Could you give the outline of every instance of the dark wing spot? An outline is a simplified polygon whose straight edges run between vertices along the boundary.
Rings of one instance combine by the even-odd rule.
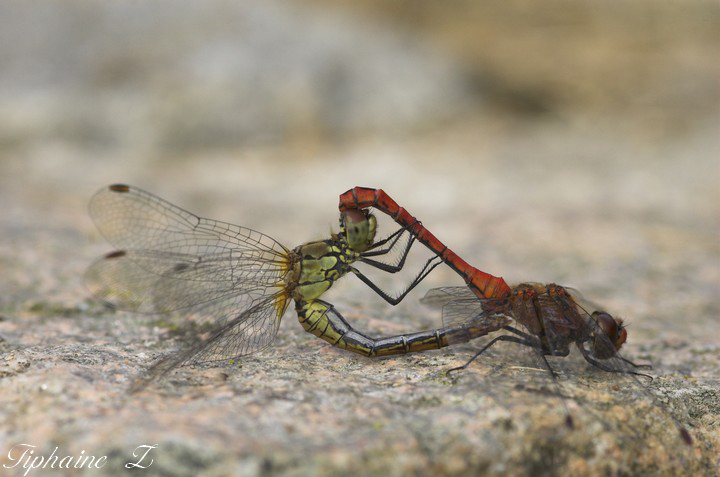
[[[109,253],[105,255],[104,259],[110,259],[122,257],[126,255],[126,251],[122,250],[118,250]]]
[[[129,192],[129,186],[124,184],[114,184],[109,186],[109,188],[111,191],[123,193]]]
[[[178,263],[173,267],[173,271],[176,272],[181,272],[186,270],[190,268],[190,266],[186,263]]]

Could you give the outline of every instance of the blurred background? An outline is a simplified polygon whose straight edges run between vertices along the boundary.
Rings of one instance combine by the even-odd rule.
[[[92,231],[83,211],[88,197],[103,184],[122,181],[141,186],[205,215],[253,226],[291,245],[322,235],[334,221],[335,196],[356,184],[383,188],[442,235],[453,239],[473,261],[520,280],[541,271],[523,265],[541,241],[560,242],[554,260],[570,259],[568,250],[612,232],[595,224],[571,242],[563,229],[596,220],[618,220],[627,228],[640,219],[680,224],[711,236],[718,231],[720,119],[719,5],[715,1],[669,2],[494,2],[370,1],[235,2],[214,0],[195,5],[164,0],[153,2],[9,2],[0,6],[0,192],[6,224],[67,218]],[[605,249],[608,255],[619,255],[638,234],[626,228]]]
[[[686,358],[701,349],[717,356],[720,279],[720,4],[713,0],[666,2],[548,1],[439,2],[428,0],[281,1],[121,2],[38,0],[0,3],[0,269],[4,270],[0,286],[0,334],[14,346],[67,343],[83,327],[72,320],[29,330],[19,318],[44,323],[49,314],[79,319],[88,293],[82,285],[82,272],[94,257],[108,250],[87,215],[87,200],[99,187],[119,181],[139,186],[198,214],[255,228],[290,246],[326,236],[337,221],[337,195],[356,185],[383,188],[470,263],[513,282],[529,280],[570,284],[633,322],[632,344],[686,373],[699,366],[661,352],[669,346]],[[330,296],[369,328],[396,315],[354,279]],[[393,331],[438,325],[437,315],[418,315],[412,305],[414,323],[400,315]],[[430,286],[461,282],[447,271],[439,270],[428,279]],[[286,319],[281,332],[305,339],[294,318]],[[373,318],[352,311],[371,302]]]
[[[33,1],[0,5],[0,196],[3,226],[15,232],[69,225],[85,239],[98,240],[85,211],[88,198],[104,184],[125,182],[140,186],[200,214],[259,229],[290,246],[321,237],[335,224],[337,195],[355,185],[384,188],[471,263],[515,282],[529,279],[566,282],[622,293],[624,280],[644,280],[676,246],[688,271],[707,259],[691,245],[714,251],[720,225],[720,61],[720,5],[713,1],[671,2],[493,2],[371,1],[234,2],[216,0],[195,4],[164,0],[153,2]],[[684,293],[688,280],[679,280],[656,293]],[[28,238],[6,233],[6,243],[22,249]],[[94,252],[74,241],[76,251],[86,261]],[[32,255],[15,265],[35,268]],[[618,274],[629,267],[639,275],[622,278]],[[37,293],[24,285],[12,292]],[[19,260],[16,247],[6,259]],[[439,283],[453,278],[440,271]],[[717,281],[703,287],[717,292]]]

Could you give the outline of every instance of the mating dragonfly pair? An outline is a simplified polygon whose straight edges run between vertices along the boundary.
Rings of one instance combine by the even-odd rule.
[[[507,341],[536,349],[546,368],[556,377],[544,356],[567,356],[573,342],[587,362],[605,371],[646,376],[636,370],[640,367],[617,354],[628,336],[621,320],[589,306],[574,290],[553,284],[524,283],[511,288],[503,279],[473,268],[443,244],[415,218],[381,190],[356,187],[340,195],[340,231],[325,240],[310,242],[291,249],[263,234],[244,227],[199,217],[130,185],[115,184],[102,189],[91,199],[90,212],[100,231],[117,250],[97,260],[87,272],[87,282],[94,295],[122,310],[150,313],[172,313],[203,318],[209,326],[204,337],[178,353],[159,359],[135,385],[136,391],[180,365],[214,362],[227,363],[268,346],[276,336],[282,316],[292,300],[303,329],[339,348],[369,356],[383,356],[437,349],[471,340],[499,330],[509,331],[494,338],[458,370],[465,367],[496,342]],[[352,272],[391,305],[397,304],[440,263],[445,263],[465,280],[467,287],[449,287],[430,290],[422,301],[443,307],[443,328],[376,339],[355,330],[332,305],[320,298],[340,278]],[[391,274],[401,270],[415,240],[427,246],[434,254],[399,296],[390,296],[353,265],[359,262]],[[390,216],[401,228],[383,240],[376,240],[377,224],[372,208]],[[400,258],[394,263],[382,262],[382,257],[394,253]]]

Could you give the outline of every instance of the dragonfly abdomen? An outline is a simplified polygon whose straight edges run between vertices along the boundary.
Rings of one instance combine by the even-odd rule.
[[[370,357],[375,356],[388,356],[443,348],[449,345],[466,342],[500,328],[506,321],[502,320],[490,329],[487,324],[479,324],[468,323],[460,325],[376,339],[367,336],[353,329],[335,309],[332,305],[321,300],[307,301],[296,301],[296,309],[300,323],[306,331],[324,340],[333,346]]]
[[[340,314],[335,311],[332,305],[320,300],[307,301],[301,300],[296,300],[296,310],[298,319],[304,330],[324,340],[334,346],[368,356],[373,348],[369,338],[355,331],[344,319]]]

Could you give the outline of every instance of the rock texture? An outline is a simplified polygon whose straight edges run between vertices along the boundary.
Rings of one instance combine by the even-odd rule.
[[[411,28],[398,35],[381,23],[311,6],[234,7],[220,1],[228,18],[263,19],[250,36],[235,36],[222,18],[201,7],[168,17],[156,37],[143,12],[78,2],[76,15],[3,5],[2,23],[44,21],[46,37],[1,52],[26,59],[3,78],[0,121],[4,126],[0,165],[0,462],[3,475],[23,475],[19,444],[35,445],[35,455],[107,457],[101,469],[31,469],[26,475],[119,475],[151,445],[143,475],[321,475],[716,475],[720,472],[718,294],[720,287],[720,170],[717,114],[697,114],[656,94],[647,100],[666,117],[673,106],[683,127],[657,135],[652,110],[637,108],[630,120],[589,109],[535,116],[482,108],[475,90],[453,92],[468,101],[448,102],[442,90],[466,80],[467,67],[422,44]],[[88,218],[86,203],[94,191],[115,181],[136,184],[198,214],[255,228],[290,246],[326,236],[337,223],[337,195],[355,185],[382,187],[466,260],[513,283],[528,280],[569,284],[630,323],[625,357],[654,364],[652,383],[592,370],[578,356],[551,361],[560,376],[558,389],[532,358],[509,345],[496,347],[463,372],[448,378],[446,371],[465,362],[482,343],[387,359],[369,359],[342,352],[305,333],[289,312],[272,347],[226,368],[181,368],[139,394],[128,396],[126,388],[155,358],[178,349],[183,332],[162,319],[111,311],[89,298],[81,277],[91,261],[109,250]],[[246,102],[222,107],[237,71],[280,71],[291,63],[261,36],[275,31],[304,38],[297,14],[316,22],[303,54],[327,67],[325,31],[340,36],[337,68],[351,76],[341,85],[363,84],[364,70],[350,70],[356,38],[373,37],[364,55],[395,55],[377,71],[402,63],[426,83],[407,101],[397,90],[375,87],[390,98],[368,109],[325,107],[342,118],[335,135],[326,133],[332,115],[293,122],[269,109],[267,98],[256,98],[260,121],[228,119],[240,137],[255,137],[254,126],[272,124],[263,141],[237,141],[211,117],[215,106],[194,113],[204,96],[186,96],[183,63],[209,76],[213,65],[192,63],[174,37],[209,49],[195,58],[213,60],[220,83],[204,85],[226,115]],[[462,282],[447,269],[438,269],[398,307],[389,307],[354,277],[345,277],[326,296],[358,330],[379,336],[440,326],[440,313],[417,303],[426,288]],[[405,272],[393,277],[374,275],[387,289],[400,290],[428,256],[416,247]],[[116,53],[85,58],[72,72],[59,73],[68,63],[48,61],[55,55],[103,47]],[[268,82],[265,96],[300,101],[315,96],[302,88],[278,97]],[[667,91],[683,92],[670,72],[654,80]],[[397,113],[398,104],[427,105],[420,115]],[[252,52],[250,64],[236,64],[236,45]],[[680,440],[675,421],[688,429],[694,440],[689,447]],[[88,18],[95,28],[66,27],[75,18]],[[393,126],[371,129],[375,112]],[[225,31],[223,41],[207,41],[206,31]],[[181,58],[176,71],[162,66],[168,57]],[[352,91],[336,93],[345,101],[362,102]],[[718,113],[717,97],[708,96],[709,108]],[[53,31],[66,43],[49,46]],[[125,23],[107,21],[115,15],[136,21]],[[174,93],[197,102],[174,103]],[[137,35],[122,45],[125,28]],[[401,45],[415,37],[411,52]],[[168,80],[184,87],[167,90]]]

